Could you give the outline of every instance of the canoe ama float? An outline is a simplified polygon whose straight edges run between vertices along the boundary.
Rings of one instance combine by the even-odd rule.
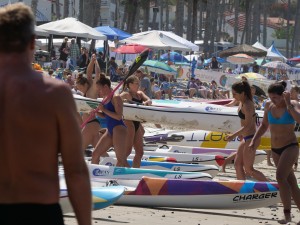
[[[161,162],[141,161],[141,163],[140,168],[145,169],[168,170],[171,171],[196,172],[202,172],[210,174],[213,177],[215,177],[219,171],[218,167],[214,165],[213,165],[190,164],[179,163]],[[117,162],[116,158],[109,157],[105,157],[101,162],[100,160],[100,165],[115,166],[116,162]],[[133,159],[129,159],[127,160],[130,166],[132,166]]]
[[[196,154],[200,154],[198,155],[205,154],[218,155],[222,156],[226,158],[230,155],[237,152],[237,150],[235,149],[231,149],[211,148],[202,148],[198,147],[180,146],[169,146],[163,145],[156,149],[155,152],[160,153],[167,153],[165,152],[173,153],[179,153]],[[256,154],[254,163],[260,163],[266,159],[267,154],[265,151],[261,150],[256,150]]]
[[[187,208],[210,209],[249,209],[253,208],[266,207],[280,202],[278,183],[266,182],[240,181],[204,181],[182,180],[151,178],[144,177],[134,190],[127,189],[122,197],[115,204],[150,207],[166,207]]]
[[[124,194],[125,188],[124,186],[110,186],[106,187],[92,187],[92,199],[93,207],[92,205],[93,210],[97,210],[105,208],[113,204]],[[69,213],[73,212],[73,209],[70,202],[68,195],[67,189],[60,189],[60,200],[59,202],[61,206],[63,213]]]
[[[229,142],[225,140],[226,134],[225,132],[219,132],[202,130],[180,131],[163,129],[151,128],[145,128],[144,140],[145,144],[152,144],[157,143],[169,145],[175,145],[196,147],[213,148],[237,149],[240,143],[240,139],[238,137]],[[271,149],[271,141],[270,137],[262,137],[258,149],[267,150]],[[296,132],[298,142],[300,145],[300,133]],[[295,130],[298,129],[296,125]]]
[[[130,168],[119,167],[99,165],[93,164],[88,164],[88,167],[91,181],[97,181],[106,182],[112,180],[124,180],[122,181],[131,180],[141,180],[143,176],[165,178],[180,179],[211,180],[212,176],[206,173],[194,172],[171,171],[161,170],[150,169]]]
[[[142,160],[148,161],[148,158],[154,157],[163,158],[163,157],[174,158],[176,162],[181,163],[194,163],[208,165],[214,165],[219,166],[223,165],[225,159],[223,156],[215,155],[194,154],[173,153],[163,152],[165,153],[150,151],[146,152],[145,150]],[[109,157],[116,157],[115,152],[111,151],[113,152],[108,152]],[[135,154],[130,154],[127,159],[133,159],[135,156]]]

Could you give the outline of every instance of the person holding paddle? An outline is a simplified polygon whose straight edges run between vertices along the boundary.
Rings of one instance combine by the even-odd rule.
[[[125,167],[130,167],[127,161],[126,148],[123,147],[128,143],[124,143],[125,138],[127,135],[127,129],[123,121],[123,103],[121,97],[118,95],[111,95],[112,90],[111,87],[111,83],[109,79],[105,77],[106,78],[101,78],[96,82],[99,93],[103,98],[107,98],[107,96],[111,96],[107,100],[105,104],[99,103],[97,115],[107,119],[107,129],[98,142],[92,154],[92,164],[99,164],[100,157],[103,156],[110,147],[114,147],[115,155],[116,153],[117,162],[116,166]]]
[[[123,120],[127,128],[127,141],[129,141],[128,145],[127,154],[127,158],[132,151],[133,146],[135,150],[135,156],[133,160],[133,164],[132,167],[139,168],[143,154],[143,137],[145,132],[142,125],[139,121]],[[123,91],[120,96],[124,102],[136,104],[151,105],[152,103],[151,99],[142,91],[139,91],[140,82],[138,77],[132,74],[126,81],[123,86]]]
[[[35,48],[35,18],[30,8],[23,3],[15,3],[0,8],[0,107],[0,121],[1,125],[0,134],[0,224],[11,225],[21,224],[40,225],[64,225],[63,215],[59,201],[60,185],[58,173],[58,154],[61,154],[68,193],[69,198],[79,225],[91,225],[91,208],[92,204],[91,190],[88,170],[81,149],[81,136],[74,99],[69,86],[65,83],[42,75],[33,70],[31,65]]]

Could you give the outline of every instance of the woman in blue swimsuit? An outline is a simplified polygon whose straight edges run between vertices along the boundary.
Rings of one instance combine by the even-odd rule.
[[[259,142],[260,137],[266,132],[269,127],[271,135],[272,157],[277,168],[276,173],[276,178],[279,185],[280,195],[283,205],[284,219],[279,221],[279,223],[284,224],[291,221],[291,197],[292,197],[299,210],[300,208],[300,191],[297,184],[297,180],[294,174],[293,167],[294,164],[298,159],[299,148],[297,139],[294,131],[295,125],[295,121],[300,122],[300,107],[298,102],[291,99],[290,93],[285,91],[286,85],[285,81],[275,83],[269,86],[268,91],[269,97],[271,101],[268,101],[265,106],[263,120],[261,125],[255,134],[249,147],[253,149]]]
[[[115,155],[116,153],[117,162],[116,166],[125,167],[130,167],[127,161],[126,150],[127,149],[123,146],[127,146],[126,139],[127,133],[127,129],[123,121],[123,103],[121,97],[118,95],[113,95],[104,105],[100,104],[99,109],[98,116],[106,118],[107,122],[107,129],[98,142],[92,155],[92,164],[99,164],[100,157],[103,156],[110,147],[114,147]],[[100,94],[104,99],[112,93],[110,79],[106,78],[100,78],[96,83]]]
[[[240,137],[241,142],[238,148],[234,163],[235,168],[238,181],[239,180],[246,180],[246,174],[260,181],[267,181],[267,179],[260,171],[256,170],[253,166],[255,158],[255,153],[256,149],[252,151],[249,150],[248,147],[255,133],[256,129],[256,122],[257,116],[254,105],[250,86],[247,81],[240,81],[232,84],[232,95],[239,103],[238,111],[238,115],[241,120],[241,128],[237,131],[227,136],[227,141],[231,141],[237,137]]]
[[[145,132],[142,124],[138,121],[124,120],[125,124],[127,128],[127,139],[129,143],[127,150],[127,157],[131,154],[133,146],[135,150],[135,156],[133,160],[133,164],[132,167],[139,168],[144,153],[143,148],[143,137]],[[120,95],[123,101],[131,103],[147,105],[151,105],[152,103],[151,99],[142,91],[139,91],[140,82],[137,76],[133,75],[128,78],[124,84],[123,91]]]

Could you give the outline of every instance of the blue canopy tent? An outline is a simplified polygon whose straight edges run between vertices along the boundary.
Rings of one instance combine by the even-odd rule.
[[[170,53],[165,53],[160,56],[160,60],[163,61],[170,61],[174,63],[177,62],[189,62],[184,56],[179,53],[175,52],[168,52]]]
[[[273,40],[272,44],[268,50],[267,53],[266,57],[274,60],[280,60],[286,62],[287,60],[287,58],[279,52],[279,50],[275,47],[274,42]]]
[[[122,40],[126,38],[131,37],[132,35],[124,31],[114,27],[106,26],[100,26],[93,29],[95,29],[99,32],[100,32],[106,36],[108,40]]]
[[[95,27],[94,29],[106,36],[108,40],[114,41],[115,40],[122,40],[132,36],[132,35],[124,31],[114,27],[108,26],[98,26],[100,27]],[[105,41],[104,46],[104,50],[103,48],[104,54],[104,61],[106,58],[106,63],[108,62],[109,58],[109,49],[108,42],[109,41]],[[124,57],[123,61],[125,64],[125,54]],[[106,69],[107,71],[107,68]]]

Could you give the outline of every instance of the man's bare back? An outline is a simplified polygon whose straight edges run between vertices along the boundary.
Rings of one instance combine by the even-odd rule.
[[[1,34],[0,41],[0,128],[0,209],[3,214],[0,218],[0,224],[64,224],[59,203],[58,153],[60,153],[63,161],[65,176],[69,197],[78,221],[79,225],[91,225],[91,191],[88,170],[81,149],[81,136],[74,99],[68,86],[62,82],[50,78],[46,78],[31,69],[34,47],[34,18],[30,8],[21,3],[0,8],[0,30]],[[15,213],[16,207],[20,213],[15,218],[7,217],[5,212]],[[18,29],[20,38],[10,34]],[[49,222],[55,216],[58,222]],[[31,207],[42,212],[37,214]],[[12,29],[10,33],[7,29]]]

